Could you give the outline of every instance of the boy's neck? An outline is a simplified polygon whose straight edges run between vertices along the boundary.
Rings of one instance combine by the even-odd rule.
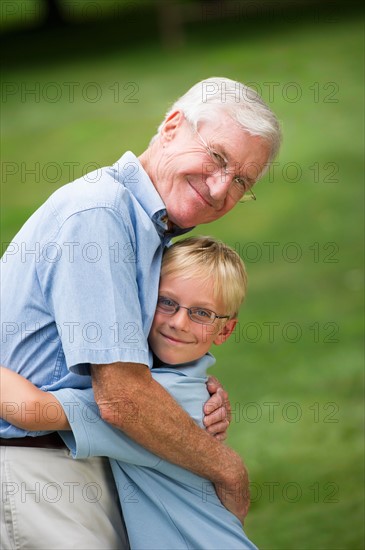
[[[153,352],[153,368],[158,368],[164,365],[164,364]]]

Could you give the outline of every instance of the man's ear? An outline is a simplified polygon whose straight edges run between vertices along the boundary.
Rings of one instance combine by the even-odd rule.
[[[160,134],[161,138],[166,141],[173,139],[177,131],[181,126],[185,120],[185,117],[182,111],[177,110],[170,114],[164,123],[161,129]]]
[[[219,345],[223,344],[229,337],[232,333],[238,321],[238,319],[229,319],[225,324],[218,334],[214,341],[213,340],[214,344]]]

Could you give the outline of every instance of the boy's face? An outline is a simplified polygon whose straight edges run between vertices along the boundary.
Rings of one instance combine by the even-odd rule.
[[[168,364],[179,364],[195,360],[204,355],[210,348],[213,342],[218,345],[224,342],[232,332],[237,321],[236,319],[216,319],[213,324],[206,325],[195,322],[190,319],[187,309],[181,308],[172,315],[156,310],[149,336],[149,343],[152,350],[161,361]],[[159,295],[172,300],[183,306],[188,308],[197,306],[208,309],[221,316],[228,314],[221,300],[214,299],[213,290],[213,281],[201,278],[193,278],[185,279],[175,274],[160,277]]]

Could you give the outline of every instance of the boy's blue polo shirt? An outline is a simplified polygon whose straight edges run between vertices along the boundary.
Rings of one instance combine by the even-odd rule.
[[[221,504],[211,482],[191,472],[162,459],[143,448],[120,431],[102,420],[94,400],[92,389],[84,390],[65,389],[53,393],[60,402],[70,422],[72,432],[60,432],[75,458],[86,458],[92,456],[109,456],[117,488],[128,533],[131,548],[149,550],[194,549],[229,550],[257,550],[256,546],[248,539],[238,519]],[[215,361],[212,355],[207,354],[198,361],[172,366],[166,365],[152,370],[152,377],[159,382],[199,425],[203,428],[203,406],[209,397],[206,385],[206,371]],[[133,422],[132,410],[130,421]]]
[[[58,189],[28,220],[10,244],[2,258],[1,273],[1,318],[2,340],[0,362],[19,373],[43,389],[78,388],[90,387],[91,381],[89,374],[89,363],[104,364],[120,361],[139,363],[152,366],[147,340],[156,305],[162,251],[172,235],[166,236],[167,218],[165,207],[151,180],[134,154],[128,151],[113,166],[100,169]],[[0,420],[0,437],[20,437],[27,433]]]

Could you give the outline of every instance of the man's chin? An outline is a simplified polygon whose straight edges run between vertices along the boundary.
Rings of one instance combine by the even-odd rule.
[[[183,230],[193,229],[195,226],[207,223],[212,220],[206,219],[208,220],[202,220],[201,218],[193,219],[190,214],[187,218],[171,215],[169,215],[169,222],[171,222],[174,226]]]
[[[192,228],[199,224],[196,223],[192,224],[190,222],[178,219],[171,217],[169,217],[169,230],[174,230],[174,228],[183,229],[181,230],[188,229]]]

